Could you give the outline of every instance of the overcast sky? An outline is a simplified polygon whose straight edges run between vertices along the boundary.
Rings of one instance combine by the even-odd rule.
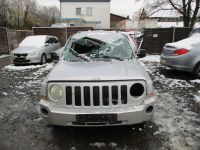
[[[119,15],[125,16],[125,17],[129,15],[131,18],[132,16],[134,11],[136,11],[142,7],[143,3],[143,1],[146,1],[144,0],[111,0],[111,13],[113,13]],[[43,5],[52,6],[50,5],[55,5],[59,7],[60,7],[59,0],[37,0],[38,2],[39,3]]]

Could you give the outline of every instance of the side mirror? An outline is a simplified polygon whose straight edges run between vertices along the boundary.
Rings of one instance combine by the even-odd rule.
[[[56,63],[59,61],[59,57],[55,52],[51,52],[51,58],[55,64]]]
[[[146,57],[146,50],[144,49],[140,49],[140,50],[137,55],[139,59],[140,58]]]

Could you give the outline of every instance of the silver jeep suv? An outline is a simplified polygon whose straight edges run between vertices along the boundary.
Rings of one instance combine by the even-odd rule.
[[[49,74],[42,84],[41,94],[40,109],[43,116],[47,121],[54,125],[69,126],[103,126],[130,125],[140,123],[150,120],[153,114],[156,98],[153,87],[152,81],[147,73],[137,60],[137,57],[133,48],[131,39],[125,34],[113,31],[88,31],[75,34],[66,44],[63,57]]]

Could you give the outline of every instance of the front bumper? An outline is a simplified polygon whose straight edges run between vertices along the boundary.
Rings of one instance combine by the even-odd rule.
[[[153,115],[155,103],[156,103],[156,96],[149,98],[145,100],[143,104],[138,106],[126,106],[128,107],[123,106],[122,108],[107,108],[107,109],[103,107],[100,109],[95,109],[93,110],[85,108],[70,109],[68,108],[56,108],[48,101],[46,101],[42,99],[40,102],[40,110],[45,109],[47,113],[43,113],[43,111],[41,111],[44,118],[46,120],[50,123],[54,125],[65,126],[89,127],[106,126],[130,125],[131,125],[140,123],[145,122],[151,119]],[[116,121],[112,122],[105,122],[107,121],[99,122],[78,122],[76,116],[79,115],[84,115],[106,115],[113,114],[117,116],[117,117]],[[148,108],[152,108],[151,112]]]
[[[40,58],[36,57],[28,57],[30,58],[26,58],[19,60],[18,58],[18,60],[14,58],[14,60],[12,57],[11,62],[12,63],[17,64],[21,65],[19,64],[29,64],[40,63]]]

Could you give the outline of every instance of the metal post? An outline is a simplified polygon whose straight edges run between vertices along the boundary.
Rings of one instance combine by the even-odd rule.
[[[9,54],[11,52],[10,45],[10,39],[8,33],[8,31],[7,27],[5,28],[7,41],[8,49]]]
[[[175,25],[173,28],[173,41],[172,42],[176,41],[175,40]]]

